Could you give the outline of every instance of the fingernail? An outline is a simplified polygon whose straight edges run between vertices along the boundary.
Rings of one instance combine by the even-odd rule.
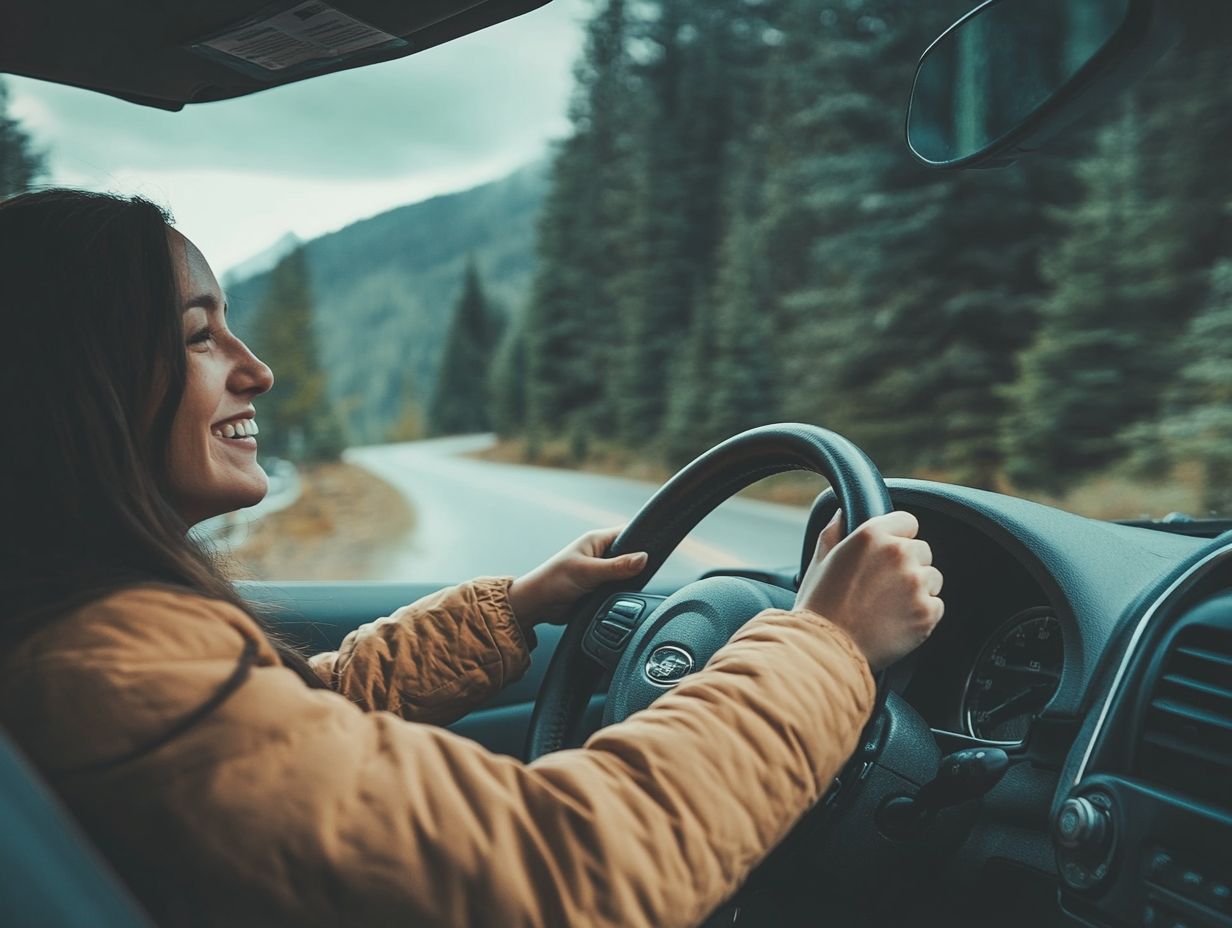
[[[630,564],[639,568],[644,567],[648,560],[648,554],[645,552],[638,552],[628,556]]]

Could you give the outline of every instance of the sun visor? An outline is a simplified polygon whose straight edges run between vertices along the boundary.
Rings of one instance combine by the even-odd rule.
[[[194,0],[172,4],[133,3],[129,0],[9,0],[0,14],[0,71],[90,89],[149,106],[178,111],[186,104],[228,99],[323,74],[404,57],[517,16],[546,4],[549,0],[416,0],[412,3],[383,0],[296,0],[260,5],[240,0]]]

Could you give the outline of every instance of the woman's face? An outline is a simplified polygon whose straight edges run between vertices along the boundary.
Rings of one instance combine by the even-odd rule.
[[[173,421],[170,449],[170,483],[177,511],[191,525],[213,516],[253,505],[263,499],[268,487],[266,474],[258,465],[253,398],[269,390],[274,381],[270,370],[228,329],[223,294],[204,256],[190,241],[172,229],[169,236],[181,294],[184,300],[182,319],[187,360],[187,375],[184,394]]]

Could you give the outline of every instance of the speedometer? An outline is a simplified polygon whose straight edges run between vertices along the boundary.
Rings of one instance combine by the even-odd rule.
[[[962,700],[962,713],[967,732],[973,737],[1001,743],[1018,743],[1024,740],[1031,722],[1053,697],[1059,684],[1063,663],[1062,629],[1051,608],[1039,607],[1021,612],[999,627],[983,646],[972,668]]]

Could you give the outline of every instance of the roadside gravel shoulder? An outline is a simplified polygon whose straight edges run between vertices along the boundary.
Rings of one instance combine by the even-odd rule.
[[[378,575],[390,548],[401,543],[412,531],[415,521],[413,509],[402,494],[372,473],[347,463],[338,462],[301,467],[301,496],[290,507],[265,517],[245,529],[225,558],[231,576],[235,579],[272,580],[368,580]]]

